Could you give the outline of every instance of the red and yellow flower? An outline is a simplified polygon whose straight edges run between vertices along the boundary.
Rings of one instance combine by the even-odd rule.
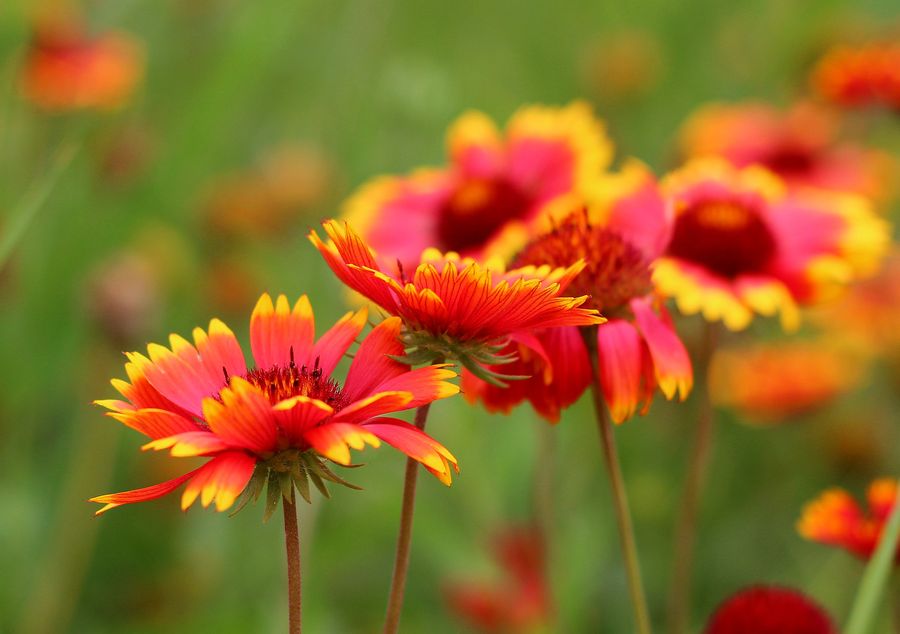
[[[611,161],[612,149],[601,124],[585,103],[576,102],[564,107],[527,106],[512,115],[503,133],[486,114],[475,111],[464,113],[451,127],[447,135],[448,167],[433,169],[420,169],[407,176],[384,176],[363,185],[346,203],[345,215],[375,250],[410,267],[415,266],[423,250],[430,247],[459,253],[464,256],[481,257],[490,244],[510,227],[528,226],[539,218],[542,210],[564,203],[570,196],[581,197]]]
[[[804,538],[824,544],[843,548],[864,560],[870,558],[877,546],[881,535],[892,509],[898,498],[898,487],[897,480],[892,478],[884,478],[872,482],[868,488],[866,498],[868,509],[864,511],[847,491],[836,487],[826,491],[813,501],[807,504],[797,525],[797,530]],[[894,560],[900,564],[900,548]]]
[[[721,405],[736,408],[758,422],[770,424],[814,412],[855,387],[862,377],[864,365],[858,355],[835,346],[829,341],[781,341],[774,343],[734,346],[717,351],[709,373],[712,399]]]
[[[812,75],[812,83],[815,90],[828,101],[849,108],[872,106],[882,106],[895,110],[900,110],[900,43],[872,43],[860,46],[840,46],[828,51],[817,64]]]
[[[756,585],[743,589],[730,597],[719,606],[703,630],[705,634],[838,634],[838,630],[827,613],[814,601],[800,592],[786,587]]]
[[[112,110],[123,106],[130,98],[143,74],[143,55],[140,47],[131,36],[116,32],[107,33],[97,37],[89,37],[76,19],[43,19],[36,26],[32,41],[26,53],[21,75],[21,90],[27,99],[44,110],[59,112],[80,109]]]
[[[323,226],[331,240],[326,245],[313,230],[309,236],[337,277],[350,288],[366,297],[390,314],[401,317],[406,327],[407,356],[421,362],[438,358],[455,359],[477,372],[477,364],[489,361],[510,336],[536,329],[595,324],[603,321],[595,309],[581,308],[588,297],[561,297],[563,290],[584,267],[584,262],[573,262],[566,268],[531,266],[505,271],[501,262],[482,264],[454,253],[442,254],[434,249],[427,249],[410,278],[401,265],[396,274],[387,273],[379,267],[373,251],[349,225],[327,220]]]
[[[713,104],[705,106],[688,119],[681,132],[681,149],[686,158],[721,157],[740,168],[759,164],[781,177],[789,187],[809,186],[832,190],[851,192],[872,197],[883,197],[889,184],[891,159],[882,153],[838,141],[839,121],[834,113],[809,102],[798,102],[785,111],[760,101],[735,104]]]
[[[700,313],[709,321],[722,321],[731,331],[747,328],[755,312],[767,316],[780,314],[783,326],[790,330],[798,325],[798,306],[831,296],[850,280],[874,273],[889,242],[887,223],[875,216],[864,197],[815,189],[790,190],[776,175],[761,167],[736,168],[722,159],[696,159],[668,176],[662,184],[674,213],[673,231],[662,256],[654,265],[654,284],[665,295],[674,297],[679,310],[686,314]]]
[[[608,317],[608,322],[597,327],[596,338],[601,386],[613,420],[619,424],[639,410],[646,413],[657,385],[667,398],[686,398],[693,384],[691,362],[661,301],[653,294],[652,267],[671,233],[671,218],[650,172],[633,162],[619,175],[609,178],[602,189],[608,198],[589,209],[581,209],[555,221],[553,230],[535,235],[516,255],[515,265],[564,267],[583,259],[587,264],[568,284],[569,291],[590,297],[587,304]],[[551,422],[558,422],[561,410],[575,402],[592,382],[591,361],[581,332],[575,327],[551,330],[536,329],[513,338],[506,352],[519,358],[506,371],[532,378],[512,383],[508,389],[499,389],[466,372],[463,376],[463,393],[469,402],[482,401],[488,410],[506,412],[527,398],[538,413]]]
[[[283,294],[273,303],[269,295],[262,295],[251,317],[250,338],[255,367],[248,367],[234,334],[220,320],[212,319],[208,331],[198,328],[193,331],[194,344],[177,335],[170,336],[170,347],[150,343],[147,356],[136,352],[127,354],[128,382],[114,379],[112,383],[125,399],[98,401],[113,418],[151,438],[143,449],[168,450],[173,457],[208,458],[204,464],[175,479],[145,488],[100,496],[91,500],[105,505],[98,514],[120,505],[158,498],[187,483],[180,505],[186,510],[198,497],[205,508],[214,502],[218,511],[227,510],[252,481],[284,487],[294,486],[308,499],[308,479],[323,489],[322,479],[343,482],[329,470],[322,459],[349,466],[351,460],[350,449],[362,450],[367,444],[377,448],[382,440],[417,460],[448,486],[457,461],[444,447],[413,426],[386,414],[413,408],[456,394],[459,388],[446,381],[456,374],[441,364],[413,370],[393,358],[404,353],[399,338],[401,323],[396,317],[383,321],[363,340],[355,354],[343,385],[332,377],[335,368],[366,324],[366,309],[348,313],[316,341],[313,311],[305,295],[292,308]]]
[[[492,542],[492,553],[505,578],[499,584],[476,583],[464,581],[448,584],[445,592],[450,609],[469,626],[484,632],[500,632],[504,633],[529,632],[546,625],[552,611],[552,604],[546,571],[544,538],[540,531],[532,527],[511,527],[499,533]]]

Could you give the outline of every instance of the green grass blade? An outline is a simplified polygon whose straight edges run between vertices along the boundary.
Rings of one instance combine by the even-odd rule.
[[[868,632],[875,612],[889,579],[895,556],[900,536],[900,498],[895,503],[879,542],[878,546],[867,566],[861,583],[852,607],[845,634],[864,634]]]
[[[46,201],[62,174],[71,162],[76,152],[77,145],[73,143],[64,143],[57,151],[49,169],[25,194],[12,211],[2,233],[0,233],[0,269],[3,268],[14,249],[37,214]]]

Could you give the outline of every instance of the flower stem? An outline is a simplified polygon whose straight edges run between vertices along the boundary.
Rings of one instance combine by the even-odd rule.
[[[870,631],[870,625],[880,598],[889,579],[891,570],[900,541],[900,496],[898,496],[881,536],[877,547],[866,568],[852,607],[844,634],[864,634]]]
[[[675,536],[673,572],[670,583],[668,607],[668,634],[683,634],[687,631],[691,601],[694,554],[697,532],[697,519],[701,496],[705,484],[712,448],[714,429],[714,415],[708,385],[708,374],[710,362],[715,349],[718,330],[715,324],[706,323],[704,342],[697,365],[699,406],[692,450],[688,464],[684,491],[680,504]]]
[[[289,616],[289,634],[301,634],[301,580],[299,532],[294,493],[292,488],[290,500],[282,498],[288,580]]]
[[[398,630],[403,604],[407,574],[409,564],[416,489],[419,470],[419,463],[411,458],[407,458],[400,521],[393,574],[383,631],[386,634],[395,634]],[[415,426],[420,430],[424,430],[430,406],[430,402],[417,408],[415,419]]]
[[[605,465],[611,485],[621,547],[624,557],[630,596],[634,613],[636,631],[640,634],[648,634],[652,631],[641,574],[635,536],[623,477],[616,447],[612,424],[609,418],[601,388],[597,343],[597,326],[581,328],[589,355],[592,371],[592,383],[591,388],[597,423],[600,435]]]

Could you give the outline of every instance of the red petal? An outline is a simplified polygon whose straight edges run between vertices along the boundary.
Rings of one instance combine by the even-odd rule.
[[[292,309],[285,295],[279,295],[274,305],[270,296],[266,293],[260,297],[252,314],[250,328],[251,347],[254,359],[258,368],[286,367],[290,363],[292,354],[298,366],[304,365],[312,352],[315,330],[314,315],[309,301],[306,295],[301,296]]]

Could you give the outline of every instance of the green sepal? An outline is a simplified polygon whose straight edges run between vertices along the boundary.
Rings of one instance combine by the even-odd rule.
[[[258,499],[268,477],[268,468],[262,464],[257,464],[250,480],[236,501],[234,510],[228,516],[233,517],[245,507],[251,501],[255,503]]]
[[[303,465],[298,463],[291,471],[291,476],[296,487],[300,495],[306,502],[311,504],[311,499],[310,494],[309,483],[306,470]]]
[[[280,480],[280,473],[270,469],[268,479],[266,504],[264,512],[263,521],[267,522],[278,507],[278,502],[282,496],[282,492]]]

